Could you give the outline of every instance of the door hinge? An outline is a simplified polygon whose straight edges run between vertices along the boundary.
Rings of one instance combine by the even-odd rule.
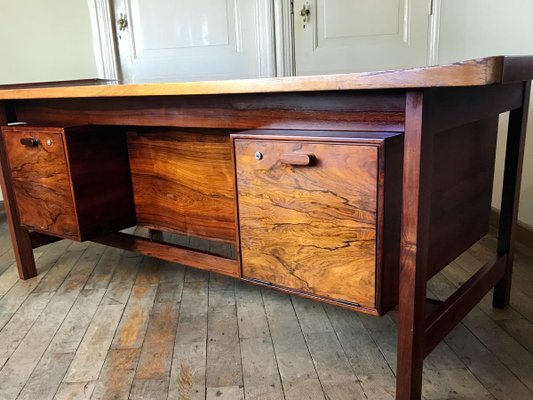
[[[434,6],[435,0],[429,0],[429,6],[428,13],[430,16],[434,14]]]
[[[290,14],[293,15],[294,15],[294,1],[292,0],[290,2]]]

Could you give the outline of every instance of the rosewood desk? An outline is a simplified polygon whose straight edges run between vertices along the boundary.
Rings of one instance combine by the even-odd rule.
[[[420,399],[423,360],[494,286],[494,307],[505,307],[509,302],[513,257],[513,232],[516,224],[533,57],[492,57],[455,64],[408,70],[307,77],[209,82],[129,85],[98,81],[0,87],[0,104],[2,189],[20,277],[25,280],[37,274],[32,249],[59,239],[90,240],[230,276],[265,286],[379,316],[399,305],[397,384],[397,400]],[[497,254],[444,302],[426,299],[427,281],[488,232],[494,171],[498,114],[510,110]],[[167,242],[162,231],[210,241],[212,252]],[[123,230],[136,225],[150,228],[151,237],[140,237]],[[222,244],[231,250],[223,253],[215,251]]]

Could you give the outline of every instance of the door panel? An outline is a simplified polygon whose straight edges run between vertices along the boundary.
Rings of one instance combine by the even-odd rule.
[[[295,0],[294,7],[295,62],[297,75],[367,71],[420,66],[426,65],[429,16],[428,11],[428,0],[301,0]],[[301,16],[301,10],[308,10],[308,16]]]
[[[117,27],[120,63],[123,79],[128,82],[226,79],[273,76],[274,72],[273,62],[272,19],[268,0],[196,0],[192,2],[188,0],[115,0],[114,5],[117,21],[124,14],[128,24],[122,31]]]
[[[243,277],[326,298],[354,303],[370,309],[376,308],[376,265],[378,165],[378,147],[373,145],[356,145],[299,141],[258,140],[236,139],[235,143],[240,231]]]

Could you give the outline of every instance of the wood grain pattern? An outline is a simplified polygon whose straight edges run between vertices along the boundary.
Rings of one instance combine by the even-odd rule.
[[[36,276],[37,272],[32,247],[32,243],[29,231],[21,227],[17,209],[14,191],[12,185],[11,175],[9,168],[4,140],[0,133],[0,183],[3,195],[6,216],[9,224],[9,230],[11,234],[13,248],[18,271],[20,279],[28,279]],[[12,108],[5,103],[0,101],[0,127],[13,121],[17,118],[13,115]]]
[[[170,232],[236,243],[236,225],[233,163],[229,133],[222,131],[200,131],[194,132],[170,130],[148,130],[128,133],[128,143],[137,219],[138,224]]]
[[[83,240],[106,231],[125,228],[135,224],[135,219],[128,160],[124,133],[116,130],[111,132],[109,128],[90,127],[47,127],[24,125],[1,128],[5,145],[21,224],[30,229],[76,240]],[[40,142],[36,147],[23,146],[20,141],[32,137]]]
[[[377,207],[378,151],[376,146],[335,145],[307,142],[290,142],[235,139],[243,276],[317,295],[359,304],[364,307],[375,308],[376,235]],[[307,167],[289,167],[280,164],[280,155],[293,152],[313,153],[316,157],[315,165]],[[259,161],[253,156],[257,151],[263,155]]]
[[[228,95],[126,97],[116,98],[63,99],[29,100],[12,102],[18,120],[45,123],[52,121],[67,124],[124,125],[193,128],[237,129],[328,129],[357,131],[403,131],[405,100],[405,93],[399,90],[385,91],[371,91],[347,92],[275,93]]]
[[[2,133],[6,148],[18,212],[21,224],[29,228],[69,238],[78,238],[80,234],[78,227],[76,214],[63,142],[61,128],[40,130],[8,127],[2,127]],[[38,140],[41,144],[35,147],[27,147],[21,144],[20,139],[32,137]],[[46,144],[48,140],[52,142],[51,146]]]
[[[502,82],[531,79],[532,57],[509,57],[497,56],[459,62],[452,64],[402,70],[396,70],[328,75],[262,79],[250,79],[204,82],[190,82],[143,84],[123,84],[108,82],[98,82],[94,85],[69,86],[68,81],[62,88],[55,85],[34,88],[23,86],[18,88],[8,87],[4,89],[0,88],[0,99],[59,98],[139,96],[170,95],[218,94],[229,93],[255,93],[305,91],[346,90],[363,89],[437,87],[448,86],[469,86],[488,85]]]

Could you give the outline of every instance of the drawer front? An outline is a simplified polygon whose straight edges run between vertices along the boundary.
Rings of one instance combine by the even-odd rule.
[[[12,131],[8,128],[2,130],[12,181],[17,206],[21,223],[29,228],[69,238],[78,238],[79,234],[62,138],[61,133],[45,131]],[[32,145],[23,145],[20,140],[34,138],[39,142]]]
[[[318,296],[358,304],[367,308],[376,308],[376,247],[378,180],[378,147],[373,145],[345,144],[236,139],[235,146],[237,168],[238,198],[243,276]]]

